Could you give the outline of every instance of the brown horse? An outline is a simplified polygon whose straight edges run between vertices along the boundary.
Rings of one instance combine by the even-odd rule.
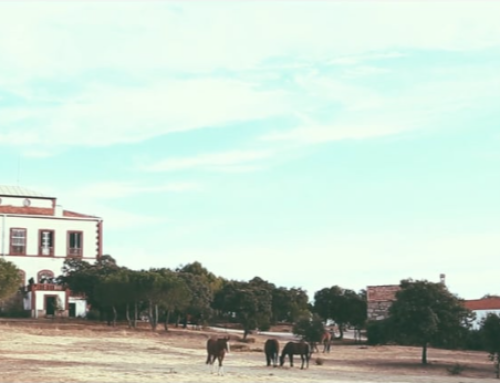
[[[267,366],[270,366],[272,361],[274,367],[278,366],[277,365],[279,352],[279,344],[278,340],[274,339],[269,339],[265,342],[264,351],[266,356]]]
[[[324,345],[323,352],[323,353],[328,352],[329,354],[332,341],[332,334],[328,331],[326,331],[322,334],[320,342]]]
[[[225,338],[214,339],[212,338],[207,340],[207,357],[206,364],[210,364],[211,368],[211,373],[215,372],[214,371],[214,362],[217,357],[218,363],[218,375],[223,375],[223,365],[222,365],[225,354],[230,351],[229,342],[229,336]]]
[[[293,367],[293,355],[300,355],[302,362],[301,369],[304,369],[304,364],[306,364],[306,368],[310,367],[309,366],[309,362],[311,354],[311,348],[309,344],[305,342],[294,342],[290,341],[284,346],[280,359],[280,366],[283,366],[285,360],[285,356],[288,355],[290,362],[290,366]]]

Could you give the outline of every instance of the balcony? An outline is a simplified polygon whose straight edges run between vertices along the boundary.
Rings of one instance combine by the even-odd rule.
[[[65,291],[67,287],[60,285],[58,285],[50,283],[36,283],[27,286],[27,290],[30,291]]]

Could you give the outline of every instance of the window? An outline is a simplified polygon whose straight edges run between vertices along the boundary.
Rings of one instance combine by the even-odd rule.
[[[47,230],[43,229],[39,231],[39,255],[44,256],[53,256],[54,254],[54,231],[52,230]]]
[[[11,242],[10,254],[15,255],[26,255],[26,229],[20,228],[11,228],[10,233],[10,244]]]
[[[69,231],[68,234],[68,256],[82,256],[83,252],[82,253],[83,237],[83,232],[79,231]]]

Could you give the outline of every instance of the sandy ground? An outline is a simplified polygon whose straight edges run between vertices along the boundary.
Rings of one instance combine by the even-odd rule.
[[[154,333],[145,327],[138,330],[128,329],[124,324],[114,329],[101,324],[44,321],[4,321],[0,322],[0,382],[240,382],[426,382],[500,382],[494,378],[494,369],[486,353],[430,349],[428,354],[429,366],[419,365],[420,348],[393,346],[367,346],[343,343],[335,343],[330,354],[314,353],[308,370],[300,370],[300,359],[296,357],[294,367],[273,368],[265,366],[263,344],[267,337],[258,335],[251,335],[255,343],[240,342],[237,335],[231,334],[231,351],[224,361],[224,376],[213,375],[205,363],[206,357],[205,344],[209,336],[226,335],[210,331],[182,330],[173,328],[168,333],[161,329]],[[450,375],[446,369],[459,362],[466,369],[459,375]],[[319,357],[324,362],[320,365],[315,362]],[[280,346],[285,345],[282,339]]]

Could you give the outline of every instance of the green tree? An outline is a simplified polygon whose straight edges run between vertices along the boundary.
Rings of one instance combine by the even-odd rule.
[[[396,300],[389,309],[390,320],[393,325],[393,333],[398,341],[422,346],[422,364],[427,364],[427,348],[429,343],[446,347],[452,346],[465,335],[472,319],[472,313],[463,306],[458,297],[450,293],[444,284],[429,282],[425,280],[415,281],[410,279],[401,281],[399,290],[396,294]]]
[[[98,287],[106,277],[123,269],[119,267],[113,257],[109,255],[103,255],[92,264],[86,261],[79,259],[65,259],[62,269],[62,275],[58,277],[58,280],[67,285],[73,292],[78,293],[85,294],[88,303],[94,308],[100,311],[101,315],[107,311],[111,310],[111,307],[106,305],[104,299],[98,297],[100,291]],[[108,324],[111,324],[110,313],[107,313],[108,317]]]
[[[336,285],[329,288],[325,288],[315,293],[314,300],[313,311],[321,316],[325,320],[331,319],[337,324],[340,332],[339,339],[343,339],[343,331],[346,324],[349,323],[359,327],[366,321],[366,299],[361,295],[352,290],[345,289]]]
[[[275,323],[285,321],[292,323],[309,313],[308,301],[309,301],[307,294],[305,291],[299,288],[293,288],[289,289],[284,287],[280,287],[272,290],[272,322]]]
[[[13,263],[2,258],[0,258],[0,300],[6,299],[10,297],[16,293],[19,289],[21,281],[19,270]]]
[[[237,281],[227,281],[222,288],[217,293],[214,299],[214,308],[231,315],[235,315],[238,322],[242,325],[244,333],[244,339],[253,330],[257,327],[263,329],[269,326],[272,313],[271,308],[272,297],[271,292],[262,282],[261,278],[255,279],[249,282]]]
[[[496,375],[497,378],[500,378],[500,316],[494,313],[490,313],[481,321],[481,327],[480,332],[482,336],[483,344],[485,348],[489,353],[490,359],[494,362]]]
[[[312,317],[308,316],[304,316],[295,323],[292,330],[295,335],[299,337],[303,340],[311,344],[311,348],[314,350],[316,342],[320,340],[325,330],[322,319],[319,315],[315,313]]]

